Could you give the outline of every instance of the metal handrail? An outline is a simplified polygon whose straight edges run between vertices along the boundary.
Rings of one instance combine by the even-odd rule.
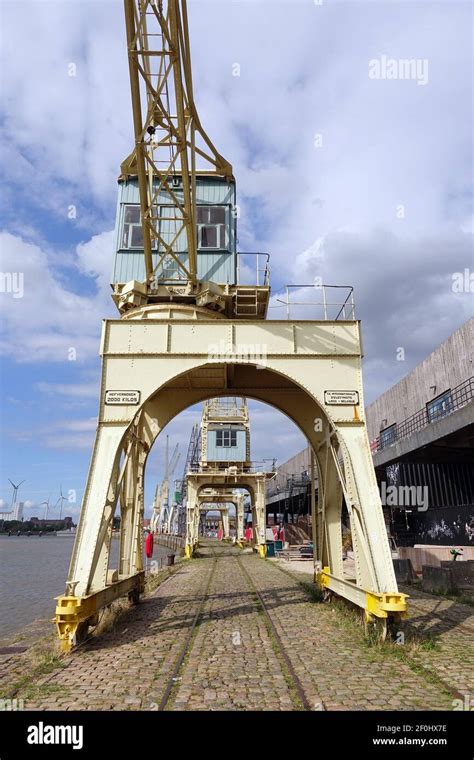
[[[428,410],[427,405],[400,423],[394,423],[394,426],[390,426],[386,430],[393,428],[390,439],[384,442],[380,434],[371,444],[371,448],[372,454],[388,448],[400,440],[410,437],[414,433],[443,418],[460,408],[461,408],[474,399],[474,375],[460,384],[450,391],[449,402],[444,409],[440,409],[438,413],[430,414]]]
[[[241,257],[247,257],[254,256],[255,258],[256,283],[250,283],[259,286],[269,286],[270,282],[270,267],[269,269],[270,254],[263,252],[237,252],[237,270],[236,285],[245,284],[240,282],[241,277],[240,266]],[[264,265],[260,266],[260,257],[264,257]],[[263,282],[259,282],[261,278]],[[260,277],[261,273],[263,277]]]
[[[257,461],[253,461],[248,465],[244,462],[237,462],[233,463],[227,462],[222,462],[222,464],[217,466],[201,466],[200,463],[191,465],[188,471],[190,473],[202,473],[210,475],[217,474],[221,474],[227,471],[231,471],[227,474],[233,475],[235,471],[238,475],[248,473],[252,474],[259,473],[270,473],[277,475],[276,470],[271,469],[267,470]]]
[[[320,309],[322,313],[316,318],[330,321],[345,320],[355,321],[355,306],[352,286],[340,285],[286,285],[275,293],[274,299],[281,307],[270,303],[269,310],[269,316],[272,309],[278,309],[286,307],[286,320],[297,318],[291,315],[291,307],[303,308],[310,307]],[[302,290],[307,293],[309,289],[321,291],[321,300],[294,300],[295,296],[299,299]],[[337,298],[337,291],[346,291],[340,299]],[[284,294],[284,299],[276,295],[280,293]]]

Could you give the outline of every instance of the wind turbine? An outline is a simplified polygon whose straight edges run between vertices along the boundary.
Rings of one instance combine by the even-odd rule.
[[[61,520],[62,515],[63,501],[67,501],[67,497],[63,496],[62,491],[62,484],[60,487],[60,496],[57,501],[55,507],[57,507],[59,503],[60,505],[59,520]]]
[[[45,510],[44,520],[47,520],[48,516],[48,512],[50,507],[50,496],[52,495],[49,495],[47,501],[42,502],[41,501],[40,506],[45,505],[46,509]]]
[[[8,479],[11,484],[13,488],[13,492],[11,506],[13,512],[14,505],[16,504],[16,500],[19,487],[26,481],[22,480],[18,485],[14,484],[8,477]]]

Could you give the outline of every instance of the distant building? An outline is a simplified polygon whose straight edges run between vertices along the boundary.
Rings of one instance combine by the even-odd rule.
[[[23,521],[23,516],[24,502],[19,502],[14,504],[12,510],[7,512],[0,512],[0,520],[11,521]]]
[[[470,319],[457,330],[406,376],[365,408],[367,428],[388,531],[400,547],[422,544],[474,546],[474,375],[472,350],[474,333],[474,319]],[[284,514],[286,522],[292,523],[300,515],[310,512],[310,487],[304,482],[309,473],[310,452],[308,447],[279,467],[277,478],[267,486],[267,514]]]
[[[295,523],[301,516],[311,514],[311,492],[310,488],[311,482],[311,461],[309,446],[278,467],[276,477],[268,483],[266,495],[266,510],[269,524],[286,523]]]
[[[73,525],[73,521],[71,516],[67,516],[60,519],[41,519],[36,517],[32,517],[29,522],[36,525],[40,528],[48,526],[56,527],[60,527],[66,529],[70,529]]]

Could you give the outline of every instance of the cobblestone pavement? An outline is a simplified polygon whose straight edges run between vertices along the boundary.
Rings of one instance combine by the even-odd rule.
[[[252,556],[242,560],[249,569],[263,597],[305,690],[314,702],[314,709],[318,709],[318,694],[322,701],[323,710],[350,710],[383,709],[406,710],[429,709],[452,709],[453,695],[445,692],[413,669],[401,658],[389,655],[387,647],[368,647],[361,630],[344,617],[344,613],[330,605],[311,603],[304,591],[295,579],[278,571],[268,562],[257,565]]]
[[[424,666],[431,669],[444,681],[463,695],[469,695],[474,702],[474,610],[471,606],[449,599],[443,599],[423,592],[411,586],[402,590],[409,594],[409,621],[411,626],[434,644],[432,649],[419,650],[413,657]]]
[[[66,710],[71,709],[110,710],[155,709],[190,629],[211,569],[208,562],[193,561],[186,564],[140,604],[123,615],[115,628],[97,639],[93,639],[77,652],[66,658],[65,667],[36,680],[34,690],[30,686],[16,697],[24,697],[26,709]],[[15,657],[15,667],[21,675],[21,665]]]
[[[437,636],[435,647],[407,653],[395,645],[368,646],[361,629],[339,606],[315,603],[296,578],[267,561],[215,543],[202,548],[201,556],[185,563],[137,607],[121,615],[114,629],[91,641],[63,661],[65,665],[21,688],[14,696],[25,699],[25,709],[157,710],[168,685],[166,709],[177,710],[349,710],[383,710],[452,709],[458,691],[473,691],[472,669],[462,670],[461,661],[472,664],[473,634],[439,617],[430,626],[444,626]],[[3,663],[0,682],[14,669],[21,673],[21,655]],[[290,663],[283,658],[279,644],[255,591],[261,595]],[[176,669],[198,611],[200,615],[179,673]],[[455,610],[463,625],[472,625],[465,611]],[[433,605],[433,597],[416,598],[416,605]],[[304,692],[304,704],[292,675],[293,670]],[[420,619],[413,618],[413,626],[421,626],[426,612],[419,612]],[[455,651],[452,663],[448,656],[451,650]]]

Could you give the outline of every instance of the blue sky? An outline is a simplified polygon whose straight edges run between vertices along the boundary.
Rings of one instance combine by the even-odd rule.
[[[325,282],[353,284],[364,336],[366,400],[370,401],[403,376],[465,320],[472,310],[472,293],[452,293],[452,274],[472,267],[472,77],[471,4],[467,2],[341,2],[229,0],[189,0],[189,11],[195,92],[201,120],[221,153],[233,163],[241,212],[239,234],[240,250],[271,252],[273,287],[293,282],[311,282],[320,274]],[[85,482],[97,415],[101,319],[117,315],[110,294],[118,168],[133,144],[122,0],[41,0],[20,3],[0,0],[2,108],[0,114],[2,178],[0,233],[1,271],[24,274],[24,296],[0,291],[1,324],[2,456],[0,468],[0,497],[9,504],[11,491],[7,478],[26,481],[20,492],[31,516],[50,494],[54,504],[60,492],[75,491],[77,498],[67,511],[76,516]],[[265,406],[253,404],[253,457],[286,459],[305,443],[292,424]],[[369,62],[385,57],[426,62],[426,80],[369,78]],[[183,460],[191,426],[200,416],[196,409],[183,414],[168,427],[172,442],[180,442]],[[164,438],[158,440],[149,465],[146,503],[151,503],[154,482],[162,471]],[[277,424],[281,434],[268,451],[269,433]],[[75,205],[77,218],[68,219],[68,206]],[[399,346],[405,348],[405,361],[396,360]],[[70,62],[76,65],[76,77],[67,76]],[[240,64],[240,76],[233,76],[234,63]],[[68,359],[71,347],[77,352],[75,362]]]

